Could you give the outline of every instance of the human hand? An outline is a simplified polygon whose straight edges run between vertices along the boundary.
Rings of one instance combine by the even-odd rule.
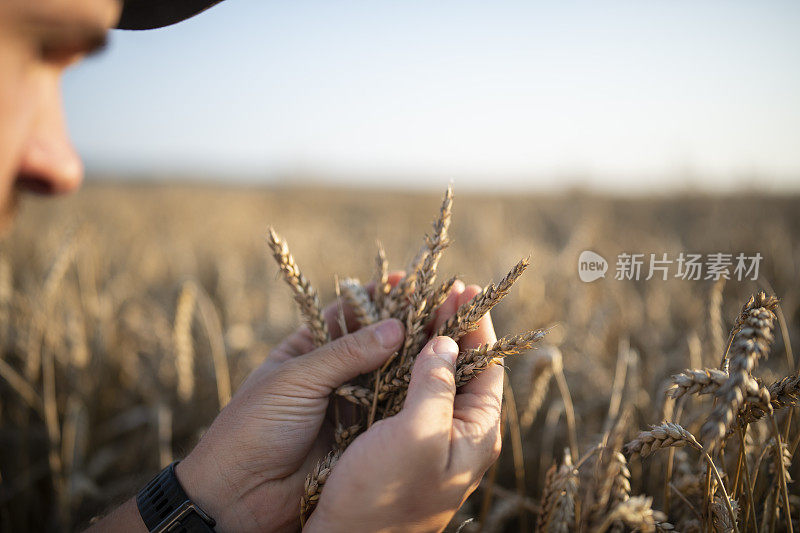
[[[427,344],[415,362],[405,404],[399,415],[379,421],[352,442],[340,458],[326,483],[317,507],[306,524],[304,532],[376,532],[381,531],[426,532],[443,530],[458,508],[479,483],[485,471],[498,457],[501,445],[500,416],[503,387],[503,367],[494,364],[456,392],[454,378],[454,362],[458,352],[457,343],[446,337],[437,337]],[[460,340],[462,350],[497,340],[488,313],[480,322],[480,327]],[[451,306],[449,314],[481,290],[478,286],[470,286],[454,301],[447,301],[443,307]],[[437,320],[447,319],[446,313]]]
[[[387,320],[339,338],[315,350],[309,330],[303,327],[282,342],[246,380],[229,403],[218,416],[195,448],[176,468],[176,475],[189,496],[217,521],[216,531],[272,531],[295,530],[299,528],[299,503],[305,477],[315,464],[332,446],[332,429],[325,419],[330,393],[341,384],[378,367],[399,347],[403,337],[403,326],[398,320]],[[341,334],[336,320],[337,306],[333,305],[324,311],[333,337]]]
[[[399,347],[403,332],[401,324],[394,319],[355,332],[315,350],[309,330],[302,328],[289,337],[250,375],[229,404],[220,414],[195,448],[176,468],[177,475],[188,495],[217,521],[217,531],[279,531],[298,529],[298,505],[305,477],[317,461],[331,449],[333,429],[325,416],[331,390],[358,375],[376,369]],[[333,337],[340,335],[336,317],[338,307],[334,304],[324,311]],[[463,284],[458,282],[442,308],[454,312]],[[395,273],[389,279],[395,284],[403,273]],[[349,330],[356,323],[348,313]]]

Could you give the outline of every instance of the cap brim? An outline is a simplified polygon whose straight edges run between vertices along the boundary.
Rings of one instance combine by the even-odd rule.
[[[116,28],[130,30],[143,30],[159,28],[173,24],[189,18],[213,6],[223,0],[124,0],[121,16]]]

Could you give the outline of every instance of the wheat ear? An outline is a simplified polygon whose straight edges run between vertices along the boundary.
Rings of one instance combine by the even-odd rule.
[[[476,329],[481,318],[503,299],[516,281],[528,267],[530,263],[529,258],[524,258],[516,264],[497,286],[490,284],[468,302],[459,307],[456,313],[437,330],[436,336],[448,336],[457,341],[466,334]]]
[[[325,483],[330,475],[334,466],[341,456],[342,451],[338,449],[330,452],[321,460],[316,465],[313,471],[307,475],[304,486],[304,493],[301,498],[300,507],[300,515],[301,525],[304,525],[306,520],[313,511],[317,504]]]
[[[643,496],[635,496],[623,502],[619,503],[607,517],[603,524],[595,530],[595,533],[603,533],[617,521],[623,522],[631,528],[646,533],[651,533],[656,531],[656,523],[666,519],[662,512],[652,510],[652,498]]]
[[[346,427],[340,424],[339,424],[335,431],[334,438],[338,449],[343,450],[347,448],[354,439],[358,436],[363,427],[358,424]]]
[[[548,330],[536,330],[524,334],[503,337],[494,343],[482,345],[478,348],[466,350],[460,353],[457,359],[455,377],[456,383],[459,387],[467,383],[490,365],[499,361],[509,355],[517,354],[529,349],[546,334]],[[395,405],[400,400],[400,408],[405,395],[405,391],[410,381],[414,360],[408,359],[401,364],[392,368],[384,375],[378,394],[378,400],[383,402],[391,393],[399,393],[400,399],[395,398]],[[371,406],[374,396],[374,392],[366,387],[346,384],[336,389],[336,394],[358,405]],[[390,409],[390,413],[397,412]]]
[[[448,186],[437,217],[433,224],[433,234],[426,237],[425,241],[417,254],[408,267],[406,276],[397,283],[391,290],[387,299],[387,305],[383,312],[383,318],[395,317],[399,319],[403,309],[413,293],[419,291],[427,293],[428,288],[435,278],[435,273],[442,253],[449,244],[449,240],[447,235],[452,213],[452,199],[453,195],[452,186]]]
[[[566,533],[573,530],[575,525],[575,501],[578,491],[578,473],[572,463],[569,453],[565,453],[564,462],[560,467],[551,466],[546,475],[545,486],[543,493],[541,506],[542,510],[539,517],[537,530],[555,533]]]
[[[408,337],[408,347],[404,349],[406,357],[414,357],[424,345],[428,339],[428,335],[427,326],[435,319],[436,315],[435,311],[444,303],[457,278],[453,276],[435,288],[429,288],[427,292],[427,296],[421,295],[419,303],[413,296],[409,316],[413,322],[407,326],[412,333],[413,337]],[[420,308],[420,312],[419,316],[415,315],[418,303]],[[424,296],[424,302],[420,301]]]
[[[741,309],[735,320],[734,325],[729,335],[732,343],[734,336],[739,333],[744,326],[752,311],[759,308],[765,308],[774,313],[778,309],[779,300],[773,296],[768,296],[762,291],[751,296]],[[728,371],[728,354],[727,350],[723,357],[720,367],[723,370]],[[730,351],[730,343],[728,349]]]
[[[424,338],[424,326],[426,321],[427,313],[426,307],[427,301],[427,294],[416,289],[411,293],[409,308],[405,320],[405,329],[406,335],[400,351],[399,365],[402,366],[406,361],[415,357],[416,353],[417,338]]]
[[[367,326],[379,321],[379,314],[365,287],[356,279],[351,278],[347,278],[339,282],[339,288],[341,293],[354,312],[358,321],[361,326]]]
[[[721,496],[715,496],[714,501],[710,504],[710,508],[712,515],[712,523],[715,531],[719,533],[733,533],[735,530],[736,519],[738,518],[739,510],[739,506],[736,500],[730,500],[728,502],[734,513],[733,518],[727,511],[726,506]]]
[[[666,393],[670,398],[677,399],[688,394],[699,394],[699,395],[715,393],[728,379],[728,373],[722,370],[711,368],[704,369],[687,369],[680,373],[672,376],[672,380],[673,384],[667,389]]]
[[[733,328],[736,332],[733,337],[729,364],[729,377],[714,394],[718,404],[700,430],[706,449],[711,450],[717,447],[722,439],[729,431],[744,401],[751,379],[751,373],[759,359],[767,357],[773,337],[775,315],[770,308],[777,304],[777,300],[767,298],[761,293],[749,301],[745,311],[737,318],[737,325]],[[762,303],[761,307],[752,307],[756,301]]]
[[[692,434],[679,425],[674,423],[666,422],[659,425],[651,426],[650,430],[640,432],[636,438],[625,446],[625,452],[629,455],[637,455],[644,457],[661,448],[690,446],[698,450],[702,450],[702,447]]]
[[[709,472],[713,474],[723,495],[730,515],[734,523],[734,532],[739,533],[736,524],[736,515],[730,504],[730,499],[726,491],[724,483],[720,474],[709,454],[691,433],[678,424],[666,422],[656,426],[652,426],[650,430],[641,432],[636,438],[625,446],[625,452],[629,455],[637,455],[644,457],[659,449],[674,447],[690,446],[701,453],[707,464]]]
[[[601,490],[601,495],[604,501],[601,503],[606,503],[613,508],[616,505],[629,499],[631,490],[630,480],[631,476],[626,457],[618,450],[609,450],[610,452],[603,478],[603,486]]]
[[[783,378],[774,382],[768,386],[768,391],[770,399],[770,405],[773,410],[777,410],[796,406],[800,400],[800,370],[794,374]],[[763,409],[763,405],[749,404],[742,413],[742,421],[748,423],[754,422],[762,418],[768,414],[768,410]]]
[[[274,257],[283,275],[284,279],[293,291],[293,296],[299,307],[304,320],[311,333],[315,345],[320,347],[331,340],[327,325],[324,319],[318,295],[316,291],[301,271],[290,252],[287,243],[270,227],[268,232],[269,236],[268,241]]]
[[[369,388],[357,385],[346,384],[339,387],[335,390],[336,394],[357,405],[361,405],[367,407],[371,407],[374,395],[373,391]]]
[[[375,261],[375,286],[373,299],[375,307],[379,314],[383,311],[386,298],[391,290],[391,286],[389,282],[388,271],[388,263],[384,247],[379,240],[377,243],[378,250]]]
[[[523,334],[503,337],[494,343],[482,345],[478,348],[466,350],[458,355],[455,376],[457,387],[465,384],[490,365],[501,360],[508,355],[516,354],[529,349],[546,335],[547,330],[535,330]]]
[[[430,307],[435,290],[433,284],[435,280],[440,259],[443,252],[449,244],[448,232],[452,213],[452,187],[448,186],[437,218],[433,225],[433,233],[425,238],[425,249],[424,258],[416,273],[416,279],[413,291],[410,297],[409,308],[406,318],[406,336],[401,352],[400,364],[404,362],[406,358],[415,357],[417,352],[422,346],[426,339],[424,328],[435,310]]]
[[[456,362],[455,383],[457,387],[463,386],[492,364],[502,360],[506,356],[519,353],[528,349],[546,334],[547,330],[536,330],[524,334],[504,337],[492,344],[486,344],[474,349],[467,350],[459,354]],[[385,412],[385,416],[391,416],[399,412],[403,405],[406,395],[407,388],[401,388],[391,399],[390,403]],[[407,376],[410,381],[410,367]]]

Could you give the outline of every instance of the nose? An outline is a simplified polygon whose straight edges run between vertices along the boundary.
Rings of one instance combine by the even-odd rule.
[[[81,160],[70,142],[60,96],[60,90],[57,85],[48,95],[40,99],[38,109],[30,132],[23,146],[17,173],[17,185],[21,188],[44,194],[59,194],[71,192],[78,188],[83,178],[84,169]]]

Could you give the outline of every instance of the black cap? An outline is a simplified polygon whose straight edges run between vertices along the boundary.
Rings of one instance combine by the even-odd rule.
[[[135,30],[153,29],[177,23],[209,8],[223,0],[124,0],[121,17],[116,27],[120,29]]]

